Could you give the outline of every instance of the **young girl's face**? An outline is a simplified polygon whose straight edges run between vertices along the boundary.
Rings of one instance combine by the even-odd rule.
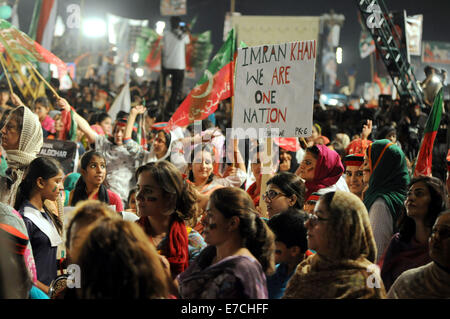
[[[82,174],[86,184],[91,185],[98,187],[103,183],[106,177],[106,163],[104,159],[100,157],[94,155],[89,162],[86,169],[82,169]]]
[[[48,179],[42,179],[40,183],[42,188],[41,189],[41,197],[42,195],[43,200],[56,201],[60,193],[60,192],[64,191],[63,179],[64,175],[62,171],[60,170],[57,175]]]
[[[38,117],[40,122],[41,122],[45,119],[49,112],[49,109],[43,105],[39,103],[36,103],[33,111]]]

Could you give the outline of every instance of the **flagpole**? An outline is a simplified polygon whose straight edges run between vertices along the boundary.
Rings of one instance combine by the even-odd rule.
[[[58,99],[60,99],[60,97],[56,91],[46,80],[37,70],[31,63],[31,62],[28,61],[28,64],[35,73],[47,86]]]
[[[5,76],[7,80],[11,95],[13,94],[13,90],[8,74],[6,67],[5,67],[3,54],[0,54],[0,61],[5,74]]]

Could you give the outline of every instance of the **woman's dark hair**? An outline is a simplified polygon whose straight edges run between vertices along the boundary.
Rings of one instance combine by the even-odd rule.
[[[70,241],[72,233],[73,225],[78,222],[79,229],[81,225],[81,227],[85,227],[104,217],[111,217],[118,216],[116,212],[111,211],[111,209],[104,203],[98,201],[92,200],[88,200],[79,202],[67,227],[66,236],[66,246],[67,250],[73,249],[70,245]]]
[[[318,147],[315,145],[312,146],[307,148],[305,151],[310,153],[315,157],[313,158],[318,159],[319,155],[320,155],[320,151]]]
[[[276,237],[276,241],[282,242],[288,248],[295,246],[300,247],[302,253],[306,252],[308,248],[307,235],[307,230],[304,224],[307,220],[307,214],[303,211],[290,207],[290,208],[272,217],[267,223],[270,229],[272,230]]]
[[[100,123],[99,124],[105,120],[105,119],[110,118],[112,117],[106,112],[101,112],[97,114],[96,119],[96,123]]]
[[[260,263],[264,271],[268,274],[272,273],[275,267],[274,260],[274,253],[275,247],[274,240],[275,236],[263,220],[259,217],[252,200],[248,193],[239,188],[233,187],[225,187],[213,191],[210,197],[210,203],[227,219],[236,216],[240,219],[239,228],[240,235],[243,241],[243,245],[251,252]]]
[[[50,107],[50,102],[48,98],[44,97],[40,97],[36,98],[33,104],[33,108],[34,106],[35,108],[36,104],[40,104],[46,108],[49,109]]]
[[[86,184],[83,175],[81,175],[76,184],[73,193],[72,199],[69,205],[74,206],[80,201],[88,199],[88,195],[86,191]],[[101,158],[106,162],[104,155],[102,153],[92,150],[83,154],[80,160],[80,164],[81,169],[86,170],[89,163],[94,156]],[[98,192],[98,200],[105,203],[109,204],[109,196],[107,191],[107,187],[102,183]]]
[[[167,195],[174,196],[175,205],[175,209],[180,218],[187,220],[195,217],[197,209],[196,203],[197,201],[197,197],[192,185],[184,180],[178,169],[171,163],[165,160],[161,161],[148,163],[138,168],[135,174],[136,182],[140,174],[148,171],[156,182]]]
[[[127,208],[129,208],[131,207],[128,207],[129,205],[130,200],[132,195],[135,194],[136,194],[137,190],[137,188],[135,187],[131,189],[130,189],[127,199],[127,201],[126,205],[127,203]]]
[[[192,164],[194,163],[195,157],[198,153],[199,154],[203,152],[206,152],[211,154],[211,158],[214,164],[215,155],[214,157],[214,146],[209,143],[201,143],[203,144],[198,144],[193,150],[191,153],[190,159]],[[190,169],[188,178],[191,182],[195,182],[194,174],[193,173],[192,169]],[[215,176],[213,172],[212,172],[208,178],[206,182],[206,184],[208,184],[212,182]]]
[[[158,130],[154,133],[156,133],[155,138],[158,136],[161,131],[164,134],[166,141],[165,143],[168,150],[169,150],[170,145],[171,141],[171,137],[170,133],[167,132],[163,130]]]
[[[266,184],[268,185],[272,184],[278,187],[287,197],[291,197],[292,195],[296,195],[297,199],[295,204],[293,207],[297,209],[302,210],[304,205],[305,199],[305,195],[306,191],[304,183],[300,177],[292,173],[288,172],[280,172],[275,175],[268,180]]]
[[[442,211],[444,211],[447,207],[445,187],[441,180],[435,177],[419,176],[420,177],[413,178],[409,185],[408,189],[412,187],[415,183],[421,182],[425,184],[430,194],[430,201],[424,222],[425,226],[431,228]],[[401,240],[407,242],[411,240],[415,234],[416,228],[415,221],[411,217],[407,216],[406,209],[407,208],[403,207],[401,216],[399,219],[398,226]]]
[[[32,161],[27,169],[25,177],[19,185],[15,201],[14,208],[18,211],[26,201],[30,199],[31,193],[36,184],[37,179],[40,178],[47,180],[58,175],[59,173],[63,171],[60,163],[53,158],[45,157],[38,157]],[[51,219],[60,234],[62,233],[62,222],[60,218],[56,215],[50,212],[50,211],[44,204],[44,209]]]
[[[167,298],[169,282],[155,248],[149,241],[147,236],[139,225],[117,218],[102,218],[92,225],[82,245],[77,262],[82,272],[79,292],[82,299],[140,299]]]

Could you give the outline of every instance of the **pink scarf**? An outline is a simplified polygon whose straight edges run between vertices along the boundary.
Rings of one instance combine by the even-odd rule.
[[[317,160],[315,171],[314,180],[312,181],[306,181],[305,184],[307,190],[305,198],[308,198],[312,193],[324,188],[334,185],[339,179],[344,172],[344,168],[339,155],[336,151],[329,149],[327,146],[319,144],[314,145],[319,149],[319,154]]]
[[[55,129],[54,124],[55,122],[48,114],[43,121],[42,120],[41,124],[44,129],[45,130],[50,133],[55,133]]]

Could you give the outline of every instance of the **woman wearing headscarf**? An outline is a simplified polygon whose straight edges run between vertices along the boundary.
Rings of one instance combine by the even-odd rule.
[[[18,186],[21,182],[26,169],[33,159],[35,159],[43,144],[43,137],[42,128],[38,118],[28,107],[22,105],[14,109],[8,117],[4,126],[1,130],[2,136],[1,140],[3,149],[5,150],[8,167],[5,176],[0,177],[0,201],[9,205],[13,206],[15,202],[15,198]]]
[[[343,176],[344,168],[339,154],[335,151],[330,149],[324,145],[318,144],[311,147],[308,147],[301,163],[296,172],[305,182],[306,190],[305,198],[308,198],[312,193],[317,192],[321,194],[339,189],[345,191],[349,191],[348,187]]]
[[[363,165],[363,172],[370,175],[368,183],[368,187],[364,194],[363,201],[368,211],[371,224],[377,246],[377,262],[387,247],[393,235],[396,231],[397,220],[402,210],[410,180],[405,156],[402,150],[396,145],[389,140],[384,139],[373,142],[367,149]]]
[[[385,298],[385,290],[375,264],[376,248],[367,211],[361,200],[355,195],[349,192],[335,191],[321,196],[313,215],[309,215],[309,219],[305,224],[307,229],[308,247],[317,253],[309,257],[298,265],[295,273],[290,279],[283,298],[288,299],[297,299],[308,298],[317,299],[321,298],[330,299],[352,298],[373,299]]]

